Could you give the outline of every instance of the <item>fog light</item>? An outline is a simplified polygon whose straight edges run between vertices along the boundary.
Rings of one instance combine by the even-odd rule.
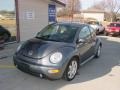
[[[52,69],[54,70],[48,70],[48,73],[55,74],[55,73],[59,73],[61,71],[57,69]]]

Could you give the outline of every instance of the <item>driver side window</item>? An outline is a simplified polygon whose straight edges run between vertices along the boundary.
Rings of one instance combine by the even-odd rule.
[[[89,28],[86,26],[85,27],[84,26],[80,32],[79,37],[79,39],[86,39],[90,37],[91,35]]]

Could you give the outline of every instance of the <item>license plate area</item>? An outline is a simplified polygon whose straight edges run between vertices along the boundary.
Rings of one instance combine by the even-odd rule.
[[[25,70],[26,71],[30,70],[29,69],[29,65],[24,63],[19,63],[18,66],[19,67]]]

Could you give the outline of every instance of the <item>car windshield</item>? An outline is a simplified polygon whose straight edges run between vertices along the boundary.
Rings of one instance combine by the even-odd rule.
[[[42,30],[37,34],[36,38],[49,41],[64,42],[68,42],[69,43],[73,42],[74,38],[76,34],[76,32],[78,28],[78,27],[75,26],[65,25],[51,24],[53,25],[49,25]]]
[[[116,23],[112,23],[108,26],[113,27],[120,27],[120,24]]]
[[[88,24],[93,25],[99,25],[99,22],[95,21],[91,21],[89,22],[88,23]]]

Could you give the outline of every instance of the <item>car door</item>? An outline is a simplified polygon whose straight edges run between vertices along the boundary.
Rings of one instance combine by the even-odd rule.
[[[91,34],[91,42],[90,40],[91,44],[91,54],[94,55],[96,42],[96,34],[95,30],[91,27],[89,25],[89,27]]]
[[[3,37],[3,35],[4,31],[2,26],[0,24],[0,41]]]
[[[85,61],[87,59],[91,56],[92,56],[91,49],[92,51],[92,43],[91,38],[91,34],[90,30],[88,26],[85,26],[80,30],[79,34],[79,38],[78,36],[79,40],[80,40],[80,39],[84,41],[85,42],[82,42],[78,43],[77,47],[79,51],[81,59],[81,62]]]

